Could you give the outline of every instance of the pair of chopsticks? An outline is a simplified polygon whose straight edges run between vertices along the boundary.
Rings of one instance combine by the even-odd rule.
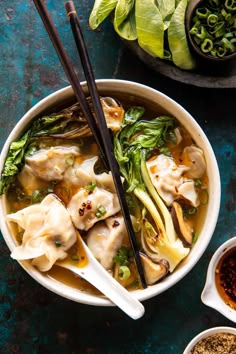
[[[147,287],[144,272],[132,223],[120,175],[118,164],[115,158],[110,134],[107,126],[96,85],[94,76],[80,26],[78,16],[73,1],[69,1],[65,3],[65,6],[72,30],[74,38],[79,54],[87,82],[87,84],[94,108],[96,119],[96,121],[93,115],[88,104],[86,97],[80,83],[80,81],[73,67],[65,49],[62,43],[45,4],[43,0],[33,0],[39,14],[42,20],[55,49],[76,97],[86,118],[100,150],[101,156],[111,171],[123,215],[128,234],[134,255],[136,265],[143,289]]]

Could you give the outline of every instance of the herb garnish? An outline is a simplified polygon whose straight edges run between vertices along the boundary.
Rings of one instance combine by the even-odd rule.
[[[95,214],[96,217],[99,218],[100,218],[106,214],[107,212],[104,206],[100,204],[99,204],[97,208],[97,210]]]
[[[92,192],[93,192],[96,187],[97,186],[95,181],[92,181],[84,187],[85,189],[86,190]]]

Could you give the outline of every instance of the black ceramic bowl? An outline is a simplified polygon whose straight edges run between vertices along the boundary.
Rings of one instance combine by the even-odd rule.
[[[190,0],[188,7],[187,7],[185,20],[186,32],[190,50],[195,58],[199,69],[201,71],[209,73],[212,75],[216,75],[229,74],[236,66],[236,52],[226,55],[222,57],[218,57],[211,55],[207,53],[203,53],[200,48],[195,41],[190,33],[190,31],[193,25],[193,19],[195,12],[197,8],[201,8],[207,5],[208,1],[206,0]]]

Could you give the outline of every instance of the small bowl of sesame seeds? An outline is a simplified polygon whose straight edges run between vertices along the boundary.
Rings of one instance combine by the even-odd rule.
[[[187,346],[182,354],[230,354],[236,354],[236,328],[230,327],[221,327],[215,327],[205,330],[194,337]]]
[[[231,321],[236,322],[236,237],[232,237],[221,245],[216,251],[210,261],[208,268],[206,280],[204,288],[201,295],[201,299],[204,304],[215,309]]]

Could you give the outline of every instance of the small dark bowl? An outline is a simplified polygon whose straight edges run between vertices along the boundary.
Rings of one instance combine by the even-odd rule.
[[[187,38],[189,45],[190,50],[195,59],[196,59],[198,71],[207,73],[215,76],[224,75],[229,75],[236,67],[236,52],[225,56],[221,58],[212,56],[208,54],[204,54],[194,40],[190,33],[190,30],[192,26],[192,19],[194,15],[195,11],[198,7],[202,7],[207,0],[190,0],[189,4],[186,11],[185,22],[186,32]]]

